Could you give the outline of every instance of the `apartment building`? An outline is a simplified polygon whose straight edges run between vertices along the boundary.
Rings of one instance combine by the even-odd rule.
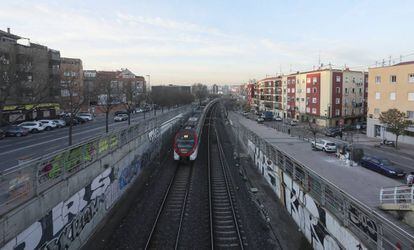
[[[255,84],[255,88],[253,89],[255,98],[256,100],[254,101],[256,110],[261,111],[272,111],[276,115],[283,115],[282,102],[282,77],[269,77],[264,79],[260,80]]]
[[[83,67],[81,59],[61,57],[60,68],[60,98],[63,109],[68,110],[76,109],[80,106],[85,105],[84,92],[84,82]]]
[[[23,38],[10,32],[10,28],[5,31],[0,30],[0,76],[0,86],[2,91],[0,91],[0,108],[1,112],[0,125],[39,118],[47,118],[53,116],[60,107],[54,103],[58,91],[59,83],[59,76],[58,72],[60,61],[60,51],[52,50],[43,45],[33,43],[27,38]]]
[[[381,113],[390,109],[395,108],[406,113],[408,119],[414,120],[414,61],[409,62],[405,62],[390,66],[371,68],[369,69],[368,90],[368,107],[367,130],[367,135],[371,137],[376,137],[391,140],[395,139],[394,135],[386,131],[386,129],[379,121],[379,117]],[[407,135],[399,137],[399,141],[407,143],[414,144],[414,126],[407,129]]]
[[[259,110],[272,110],[275,114],[285,118],[296,119],[302,121],[309,120],[321,126],[341,126],[346,124],[350,124],[365,120],[366,114],[366,94],[367,78],[366,73],[359,71],[333,69],[329,67],[306,72],[297,72],[293,74],[272,78],[267,78],[258,82],[257,86],[258,92],[256,95]]]

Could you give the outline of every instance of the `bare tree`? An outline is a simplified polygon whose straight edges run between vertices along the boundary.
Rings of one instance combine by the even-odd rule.
[[[192,85],[192,91],[195,96],[199,101],[200,106],[202,101],[202,100],[206,98],[208,95],[208,93],[207,86],[200,83],[199,83]]]
[[[124,103],[124,105],[128,113],[128,125],[132,124],[131,123],[131,114],[132,114],[134,110],[139,104],[143,97],[142,94],[138,93],[138,90],[135,82],[127,82],[123,87],[123,94],[125,98]]]
[[[68,112],[69,124],[69,133],[68,137],[69,141],[68,140],[69,147],[73,142],[72,136],[73,138],[73,129],[74,121],[81,108],[85,101],[85,99],[81,93],[81,86],[76,77],[65,77],[61,82],[61,86],[62,104]]]
[[[100,95],[98,96],[99,102],[102,106],[105,114],[105,132],[108,133],[109,131],[109,115],[111,111],[114,107],[115,106],[115,102],[118,101],[116,97],[116,92],[114,86],[111,85],[115,84],[115,83],[113,79],[110,75],[102,74],[98,74],[97,77],[97,88],[100,92],[99,91]]]
[[[314,143],[313,146],[317,146],[316,145],[317,134],[320,133],[320,129],[316,124],[309,121],[308,120],[308,125],[307,129],[313,136],[314,141],[312,142]]]

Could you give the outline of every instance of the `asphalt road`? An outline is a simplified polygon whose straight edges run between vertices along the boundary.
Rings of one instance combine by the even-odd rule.
[[[414,171],[414,163],[413,165],[414,157],[414,152],[412,157],[410,157],[394,152],[386,147],[378,148],[373,146],[375,140],[366,137],[365,135],[354,132],[354,138],[353,136],[354,145],[358,147],[363,149],[365,155],[374,156],[385,158],[389,160],[395,164],[400,168],[406,172]],[[318,134],[316,138],[322,139],[326,139],[332,141],[336,143],[346,144],[350,142],[342,140],[338,137],[334,138],[332,137],[328,137],[322,134]],[[264,125],[270,127],[285,126],[287,131],[288,125],[285,125],[281,122],[272,121],[270,122],[264,122]],[[293,129],[302,129],[306,130],[307,124],[300,124],[297,126],[293,127]],[[257,117],[251,114],[248,118],[255,120]]]
[[[61,149],[68,146],[68,141],[69,127],[64,127],[66,128],[55,129],[51,131],[46,131],[36,134],[30,134],[27,136],[18,138],[16,137],[7,137],[0,141],[0,171],[16,166],[20,160],[29,160]],[[83,141],[105,133],[105,116],[99,116],[92,121],[79,125],[73,127],[73,145]],[[111,114],[109,118],[109,131],[129,126],[127,121],[114,123],[113,118],[114,114]],[[131,116],[131,124],[136,124],[144,119],[143,113],[138,113]],[[152,111],[146,113],[145,118],[152,117],[154,116],[154,112]],[[170,111],[165,110],[162,114],[161,110],[157,110],[157,116],[162,115]]]

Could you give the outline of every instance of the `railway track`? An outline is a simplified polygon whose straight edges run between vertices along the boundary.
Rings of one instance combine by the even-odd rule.
[[[243,229],[238,217],[233,187],[231,183],[231,178],[228,171],[229,171],[224,152],[217,133],[213,127],[211,126],[215,124],[210,121],[208,131],[208,160],[209,184],[210,218],[211,248],[242,249],[246,246]]]
[[[157,216],[155,220],[146,244],[145,249],[177,249],[180,238],[181,230],[189,191],[191,183],[191,179],[193,166],[179,164],[176,169],[175,173],[166,191],[162,202],[158,210]]]

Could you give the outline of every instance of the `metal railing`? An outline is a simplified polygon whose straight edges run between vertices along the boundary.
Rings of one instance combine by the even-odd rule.
[[[149,140],[147,133],[166,121],[181,113],[189,110],[189,107],[180,107],[182,108],[163,114],[163,117],[158,116],[142,121],[127,128],[111,132],[63,149],[49,154],[44,155],[32,160],[0,172],[0,216],[35,196],[40,194],[52,186],[64,180],[69,176],[87,167],[108,154],[134,140],[138,143],[146,142]]]
[[[334,184],[320,175],[310,168],[304,165],[286,152],[280,150],[275,146],[238,122],[235,126],[239,128],[240,141],[247,143],[249,139],[252,142],[263,152],[267,154],[271,161],[285,172],[295,181],[300,184],[305,193],[309,193],[316,202],[333,214],[342,225],[352,232],[370,249],[414,249],[414,236],[380,214],[376,211],[342,190]]]
[[[414,204],[414,186],[403,185],[401,186],[389,187],[385,187],[381,188],[380,195],[380,204],[383,205],[387,205],[392,204],[396,205],[409,204]],[[404,206],[401,207],[404,208]]]

